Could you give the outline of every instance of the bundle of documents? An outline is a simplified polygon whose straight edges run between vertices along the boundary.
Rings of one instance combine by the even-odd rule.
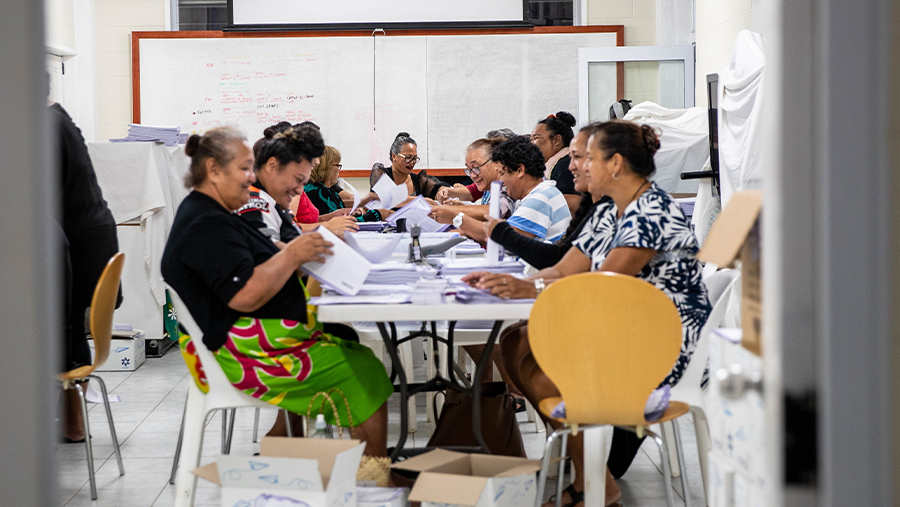
[[[465,287],[457,290],[455,297],[457,302],[468,304],[486,304],[509,303],[533,303],[535,299],[503,299],[497,296],[491,294],[484,290],[469,287]]]
[[[358,222],[359,232],[380,232],[387,227],[387,222]]]
[[[456,259],[442,258],[436,260],[439,264],[442,275],[446,277],[462,276],[477,271],[486,271],[494,273],[500,273],[519,274],[524,273],[525,265],[517,261],[511,260],[506,260],[493,263],[489,262],[484,258],[474,258]]]
[[[691,217],[693,215],[696,199],[695,197],[690,197],[688,198],[677,198],[676,200],[679,204],[687,217]]]
[[[437,277],[438,271],[428,266],[421,266],[409,263],[383,263],[379,264],[372,264],[365,282],[367,284],[416,284],[420,278],[433,279]]]
[[[465,242],[460,244],[455,247],[455,254],[466,255],[483,254],[485,253],[485,249],[481,247],[478,243],[472,240],[469,240]]]
[[[413,200],[387,218],[387,222],[392,225],[396,225],[398,219],[406,219],[407,227],[408,231],[411,225],[416,224],[420,225],[422,233],[431,232],[444,232],[452,227],[448,224],[440,224],[428,216],[432,210],[431,206],[422,196],[418,196]]]
[[[128,136],[124,138],[110,139],[111,142],[162,142],[169,146],[186,143],[189,134],[180,132],[180,127],[159,127],[136,124],[129,124]]]

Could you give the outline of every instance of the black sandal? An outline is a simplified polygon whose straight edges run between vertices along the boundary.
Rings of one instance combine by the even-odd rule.
[[[572,507],[580,502],[584,502],[584,492],[582,491],[580,492],[575,489],[574,483],[563,489],[563,493],[567,493],[570,497],[571,501],[568,503],[561,505],[564,507]],[[548,502],[554,502],[556,498],[555,494],[548,499]]]

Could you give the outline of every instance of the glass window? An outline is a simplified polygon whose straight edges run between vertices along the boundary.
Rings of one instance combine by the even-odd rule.
[[[573,0],[529,0],[528,4],[532,23],[537,26],[572,26],[574,18],[574,4]]]
[[[228,15],[227,0],[177,0],[178,24],[178,30],[185,31],[194,31],[221,30],[228,25]]]

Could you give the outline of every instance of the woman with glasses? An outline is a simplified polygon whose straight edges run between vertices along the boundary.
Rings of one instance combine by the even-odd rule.
[[[419,160],[416,141],[406,132],[401,132],[395,138],[390,148],[391,166],[387,167],[380,163],[376,163],[371,170],[370,179],[370,186],[373,187],[378,182],[382,175],[386,174],[396,185],[407,184],[409,196],[422,196],[434,200],[440,188],[450,185],[426,174],[426,170],[422,170],[417,173],[412,172]],[[410,200],[408,199],[398,206],[405,204]]]
[[[499,164],[491,159],[492,150],[503,142],[500,138],[490,139],[484,138],[476,141],[469,145],[465,159],[466,165],[465,174],[471,178],[479,192],[483,193],[480,205],[470,206],[434,206],[431,214],[432,218],[441,223],[452,224],[468,236],[484,244],[487,238],[483,222],[487,219],[490,199],[490,187],[492,182],[500,180]],[[504,219],[509,217],[515,209],[515,202],[508,194],[504,186],[501,191],[500,202],[500,217]]]
[[[342,167],[341,160],[341,153],[335,147],[325,146],[324,152],[318,163],[311,172],[308,183],[304,186],[304,191],[313,204],[324,217],[345,213],[346,209],[337,186],[340,171]],[[367,211],[360,216],[356,217],[357,221],[373,222],[382,221],[393,212],[381,208]],[[371,193],[361,200],[360,205],[365,205],[372,197]]]

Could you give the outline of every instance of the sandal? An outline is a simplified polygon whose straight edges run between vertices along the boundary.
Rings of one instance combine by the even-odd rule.
[[[572,507],[580,502],[584,501],[584,491],[577,491],[573,483],[563,489],[563,493],[569,495],[571,499],[569,503],[561,504],[565,507]],[[554,502],[556,498],[555,494],[548,499],[548,502]]]

